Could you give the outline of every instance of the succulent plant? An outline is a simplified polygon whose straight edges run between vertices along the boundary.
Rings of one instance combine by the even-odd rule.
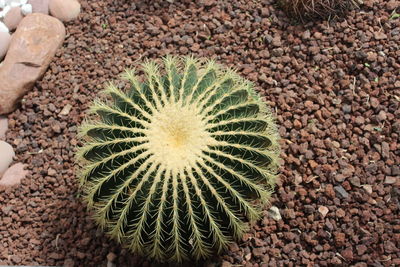
[[[135,253],[153,258],[159,261],[176,261],[206,258],[225,249],[229,243],[241,237],[246,230],[246,220],[254,220],[260,217],[261,203],[255,204],[255,198],[266,203],[275,183],[279,151],[278,136],[273,116],[256,92],[250,82],[242,78],[232,70],[221,67],[214,62],[188,57],[182,58],[167,56],[161,65],[149,61],[143,64],[144,79],[140,79],[134,70],[128,70],[122,75],[128,82],[130,89],[123,90],[110,83],[104,91],[105,95],[111,97],[95,101],[91,108],[92,119],[83,123],[80,131],[84,144],[77,153],[77,160],[80,166],[79,177],[88,206],[92,209],[97,223],[108,233]]]

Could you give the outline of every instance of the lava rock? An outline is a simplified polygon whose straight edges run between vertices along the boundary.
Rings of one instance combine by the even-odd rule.
[[[348,198],[349,195],[345,189],[341,186],[335,186],[334,188],[337,193],[338,193],[340,197],[344,198]]]

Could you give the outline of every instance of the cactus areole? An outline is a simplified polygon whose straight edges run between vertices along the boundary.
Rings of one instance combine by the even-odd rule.
[[[122,90],[110,83],[104,92],[108,99],[95,101],[91,108],[92,113],[98,115],[83,123],[80,132],[84,145],[77,153],[77,161],[80,166],[79,177],[86,200],[98,224],[115,239],[135,253],[161,261],[181,262],[185,260],[206,258],[225,249],[229,243],[240,238],[246,230],[246,222],[259,218],[262,203],[267,202],[275,182],[279,154],[278,135],[272,114],[254,90],[250,82],[242,78],[232,70],[221,67],[214,62],[196,59],[192,57],[179,58],[167,56],[161,65],[151,62],[143,63],[144,81],[140,81],[134,70],[126,71],[123,77],[129,84],[129,90]],[[262,200],[256,206],[254,199]]]

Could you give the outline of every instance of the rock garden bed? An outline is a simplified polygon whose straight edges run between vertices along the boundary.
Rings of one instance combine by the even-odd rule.
[[[278,184],[263,218],[252,226],[241,242],[232,244],[228,251],[198,265],[208,266],[400,266],[400,142],[400,22],[398,1],[366,0],[359,8],[343,16],[312,22],[298,23],[287,17],[272,0],[252,1],[220,1],[212,0],[190,1],[91,1],[81,0],[81,12],[76,20],[63,13],[53,17],[42,14],[28,14],[17,26],[12,38],[21,34],[43,15],[53,27],[46,28],[52,32],[42,43],[54,57],[45,58],[39,47],[33,59],[21,48],[13,48],[13,39],[0,69],[0,129],[0,172],[5,173],[0,181],[0,265],[105,266],[151,266],[157,264],[132,254],[105,236],[94,223],[80,198],[74,168],[74,154],[78,145],[77,130],[88,107],[107,81],[112,80],[126,68],[135,66],[145,58],[157,59],[168,54],[184,55],[191,54],[202,57],[214,58],[217,62],[236,68],[245,77],[252,80],[276,113],[281,139],[283,164]],[[66,22],[65,26],[54,17]]]

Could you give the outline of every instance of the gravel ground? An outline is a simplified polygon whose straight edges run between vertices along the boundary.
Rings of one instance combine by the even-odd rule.
[[[130,254],[105,236],[96,228],[78,195],[73,159],[77,144],[76,131],[90,102],[107,81],[144,58],[159,58],[169,53],[182,55],[192,53],[199,56],[214,57],[221,63],[238,68],[241,74],[253,81],[265,95],[267,102],[276,109],[282,141],[284,163],[281,173],[281,180],[271,201],[280,211],[282,219],[276,221],[266,214],[238,244],[233,244],[226,253],[200,265],[213,266],[400,266],[400,260],[400,181],[400,108],[400,18],[389,18],[399,2],[380,0],[366,0],[360,12],[351,11],[345,18],[299,25],[290,22],[271,0],[247,1],[183,0],[171,5],[165,1],[81,0],[83,10],[78,22],[67,24],[67,39],[44,77],[24,99],[21,108],[9,115],[10,127],[6,140],[16,148],[18,161],[28,164],[31,174],[19,188],[0,191],[0,264],[87,266],[107,266],[107,254],[119,266],[150,266],[154,264]]]

